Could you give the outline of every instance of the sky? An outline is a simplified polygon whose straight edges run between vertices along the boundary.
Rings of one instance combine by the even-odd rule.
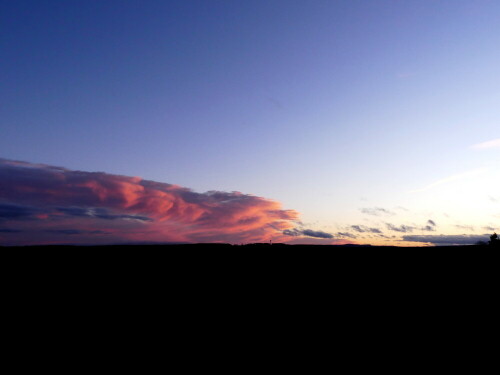
[[[160,242],[266,242],[356,244],[416,246],[473,243],[500,229],[500,2],[492,0],[324,1],[320,0],[184,1],[128,0],[2,0],[0,10],[0,244],[57,243],[101,243],[154,240]]]

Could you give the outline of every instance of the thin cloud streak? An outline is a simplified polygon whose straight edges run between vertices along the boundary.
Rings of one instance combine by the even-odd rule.
[[[476,144],[471,146],[472,149],[481,150],[495,148],[500,148],[500,138],[496,139]]]
[[[379,207],[375,207],[373,208],[361,208],[360,211],[364,214],[366,214],[374,216],[389,215],[394,215],[394,213],[384,208]]]
[[[456,181],[473,177],[486,173],[488,170],[488,168],[481,168],[462,173],[454,175],[441,179],[422,188],[410,191],[408,193],[416,193],[426,191],[434,188],[438,186],[442,185]]]

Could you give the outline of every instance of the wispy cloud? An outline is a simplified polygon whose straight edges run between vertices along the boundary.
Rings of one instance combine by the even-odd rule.
[[[361,208],[360,210],[362,213],[374,216],[389,215],[394,215],[394,213],[384,208],[376,207],[372,208]]]
[[[367,233],[365,232],[372,233],[383,233],[377,228],[371,228],[361,225],[351,225],[350,228],[355,231],[359,233]]]
[[[473,226],[469,225],[455,225],[455,227],[462,230],[471,231],[475,231],[475,228]]]
[[[471,178],[487,172],[489,168],[481,168],[454,175],[441,179],[419,189],[413,190],[408,193],[414,193],[426,191],[441,185],[447,184],[456,181]]]
[[[336,236],[343,238],[347,238],[356,239],[357,237],[357,236],[352,234],[348,232],[337,232]]]
[[[386,223],[387,229],[393,231],[405,233],[412,232],[415,228],[415,227],[403,225],[400,225],[399,227],[389,223]]]
[[[435,231],[436,224],[435,221],[429,219],[424,227],[421,228],[421,230],[426,231]]]
[[[500,148],[500,138],[496,139],[472,145],[471,147],[472,149],[481,150],[495,148]]]
[[[97,243],[147,241],[168,242],[257,242],[272,239],[276,241],[284,240],[283,231],[294,227],[298,216],[296,211],[282,209],[279,202],[243,193],[214,191],[199,193],[176,185],[98,172],[75,171],[52,166],[0,159],[0,221],[1,227],[0,244],[62,243],[68,241],[68,236],[76,243]],[[322,232],[303,230],[304,235],[321,236]]]

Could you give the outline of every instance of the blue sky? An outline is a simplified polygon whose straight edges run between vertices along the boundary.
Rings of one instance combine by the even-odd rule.
[[[457,209],[452,218],[441,217],[440,234],[458,234],[457,225],[494,226],[499,224],[498,186],[499,147],[471,147],[500,138],[500,3],[496,1],[272,1],[18,1],[0,2],[0,157],[66,167],[73,170],[100,171],[183,185],[202,193],[207,190],[236,191],[272,198],[301,213],[302,220],[318,230],[337,232],[364,221],[385,229],[390,218],[398,225],[418,225],[447,213],[461,202],[481,195],[484,217],[471,217],[470,210]],[[470,188],[467,193],[443,191],[444,196],[455,197],[447,207],[434,188],[419,190],[454,176],[463,176],[435,186],[464,186],[472,179],[491,189]],[[382,207],[392,212],[400,205],[408,211],[386,219],[361,214],[363,207]],[[381,239],[365,238],[372,243]]]

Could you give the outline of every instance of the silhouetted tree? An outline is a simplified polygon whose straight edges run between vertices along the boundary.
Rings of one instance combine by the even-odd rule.
[[[495,232],[494,234],[490,236],[490,238],[489,245],[496,246],[500,246],[500,241],[497,234]]]

